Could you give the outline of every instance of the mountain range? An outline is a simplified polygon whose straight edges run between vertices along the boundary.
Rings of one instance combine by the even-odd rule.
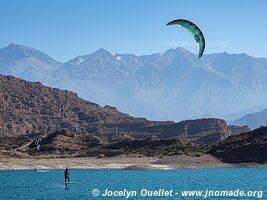
[[[253,129],[257,128],[261,126],[266,126],[267,124],[267,109],[264,109],[264,110],[257,112],[249,114],[248,114],[244,116],[239,119],[235,120],[232,124],[244,126],[245,125]]]
[[[139,56],[128,54],[115,53],[102,49],[90,54],[77,57],[65,63],[58,62],[47,55],[35,49],[15,44],[11,44],[0,50],[0,73],[19,77],[27,80],[38,81],[48,86],[74,91],[82,98],[103,105],[111,105],[128,114],[155,120],[171,120],[175,121],[205,117],[223,118],[231,121],[244,115],[267,107],[267,58],[254,58],[246,54],[238,54],[218,53],[205,55],[200,59],[195,55],[183,48],[169,49],[165,53]]]

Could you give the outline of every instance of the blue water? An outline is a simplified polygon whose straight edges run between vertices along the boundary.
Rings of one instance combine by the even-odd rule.
[[[139,191],[143,189],[152,190],[164,189],[167,190],[172,190],[178,193],[183,190],[234,190],[239,189],[245,191],[263,191],[263,196],[261,199],[267,199],[267,169],[210,169],[188,170],[169,170],[165,171],[155,170],[70,170],[70,178],[73,183],[65,187],[63,177],[63,170],[52,170],[40,172],[35,172],[30,170],[0,171],[0,200],[19,200],[28,199],[41,200],[92,199],[127,199],[124,197],[105,197],[101,196],[105,189],[113,190],[121,190],[126,189],[134,191]],[[204,199],[203,197],[189,197],[185,198],[178,195],[170,197],[142,197],[139,195],[128,198],[130,199]],[[205,199],[258,199],[260,198],[255,197],[233,197],[229,198],[221,197],[209,197]],[[95,197],[91,194],[94,189],[100,190],[100,196]]]

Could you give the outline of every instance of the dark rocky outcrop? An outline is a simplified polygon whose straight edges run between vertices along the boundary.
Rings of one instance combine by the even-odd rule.
[[[210,147],[209,153],[220,159],[225,162],[232,163],[246,163],[250,162],[265,163],[267,162],[267,127],[262,127],[253,131],[236,135],[232,135],[225,140],[215,144]]]
[[[28,157],[30,156],[27,151],[27,150],[32,142],[32,141],[29,137],[23,136],[16,136],[12,137],[8,136],[10,137],[1,137],[0,140],[0,158],[21,158]]]
[[[174,139],[155,139],[151,138],[145,139],[110,139],[106,138],[104,139],[100,139],[94,136],[88,135],[84,135],[73,133],[63,129],[63,130],[55,132],[41,139],[40,147],[37,151],[34,147],[25,149],[28,154],[33,156],[48,155],[61,156],[84,157],[109,157],[116,156],[122,154],[131,154],[145,156],[167,156],[184,154],[189,155],[196,156],[204,153],[203,145],[195,144],[185,139],[180,138]]]
[[[154,139],[138,140],[134,140],[114,142],[110,144],[105,146],[106,149],[119,150],[129,153],[139,154],[147,156],[168,156],[185,154],[187,155],[196,156],[200,155],[204,153],[204,149],[202,145],[197,144],[187,141],[189,140],[179,138],[177,139]]]

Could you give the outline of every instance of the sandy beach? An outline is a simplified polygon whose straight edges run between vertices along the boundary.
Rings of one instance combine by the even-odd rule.
[[[149,157],[135,157],[127,156],[123,155],[109,158],[69,158],[41,159],[31,159],[27,158],[21,159],[0,159],[0,170],[17,170],[26,169],[30,170],[37,169],[63,169],[67,167],[73,169],[153,169],[158,169],[162,170],[173,169],[188,169],[211,168],[221,168],[244,167],[267,167],[267,165],[251,164],[239,164],[237,165],[224,163],[213,157],[209,155],[205,155],[198,157],[191,157],[184,155],[164,157],[165,158]]]

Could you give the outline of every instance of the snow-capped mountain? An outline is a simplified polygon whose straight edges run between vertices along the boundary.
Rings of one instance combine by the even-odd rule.
[[[77,92],[80,97],[97,103],[103,105],[112,105],[122,111],[135,116],[146,117],[150,119],[167,120],[180,120],[192,118],[209,117],[218,117],[231,120],[263,108],[267,106],[267,58],[255,58],[245,54],[235,54],[221,53],[205,55],[200,59],[195,55],[183,48],[176,49],[171,49],[162,54],[157,54],[137,56],[130,54],[122,54],[110,52],[104,49],[100,49],[92,54],[77,57],[51,70],[44,76],[38,74],[37,79],[49,86],[67,89]],[[20,74],[12,74],[20,77]]]

